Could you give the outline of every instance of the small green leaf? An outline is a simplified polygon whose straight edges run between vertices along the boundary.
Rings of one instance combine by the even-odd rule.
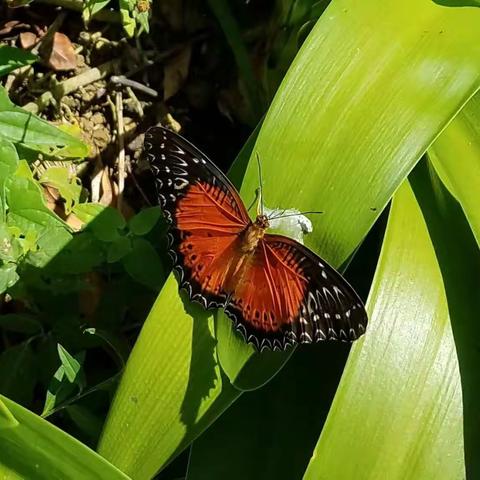
[[[2,86],[0,84],[0,111],[4,111],[14,109],[15,105],[11,102],[8,96],[7,90]]]
[[[94,268],[102,263],[105,259],[104,248],[104,244],[97,239],[92,232],[82,231],[71,238],[51,260],[48,266],[49,272],[65,275],[72,274],[80,274],[90,272]]]
[[[5,223],[0,223],[0,260],[3,260],[5,262],[16,262],[22,253],[22,249],[19,243]]]
[[[88,155],[88,147],[80,140],[66,133],[42,119],[15,106],[13,111],[0,111],[0,136],[15,143],[25,144],[30,148],[37,150],[49,155],[61,155],[65,157],[84,157]]]
[[[163,283],[166,277],[166,273],[159,256],[149,241],[142,238],[135,238],[133,241],[133,247],[131,252],[121,259],[125,269],[133,279],[142,284],[155,290],[159,289]]]
[[[132,244],[130,239],[126,236],[122,236],[115,241],[111,243],[108,249],[107,254],[107,262],[112,263],[116,262],[129,253],[132,249]]]
[[[86,0],[82,14],[84,20],[87,24],[91,17],[97,13],[110,3],[110,0]]]
[[[54,408],[56,403],[61,401],[68,397],[74,390],[74,386],[72,383],[64,381],[65,373],[65,369],[62,364],[55,372],[53,377],[47,390],[44,406],[42,413],[42,417],[48,416]]]
[[[6,208],[5,187],[7,179],[16,171],[19,159],[14,145],[9,141],[0,137],[0,214],[2,217],[5,213]]]
[[[79,219],[87,224],[89,223],[102,213],[107,207],[98,203],[84,203],[73,206],[73,212]]]
[[[118,240],[121,236],[119,230],[125,228],[126,223],[123,217],[119,212],[119,211],[111,207],[105,207],[88,225],[88,227],[98,239],[104,242],[112,242]],[[77,208],[73,211],[77,212]]]
[[[65,374],[68,380],[73,384],[76,380],[81,368],[81,364],[78,360],[68,353],[68,352],[60,343],[57,346],[59,356],[65,371]]]
[[[60,166],[53,166],[44,171],[39,180],[42,183],[48,184],[56,188],[59,192],[61,196],[65,201],[65,210],[68,215],[71,211],[73,205],[78,203],[82,189],[80,179],[74,175],[71,175],[66,167]]]
[[[81,368],[77,374],[73,383],[66,375],[66,369],[62,359],[62,365],[59,366],[49,384],[42,413],[42,417],[46,417],[52,414],[54,410],[71,396],[77,387],[81,391],[85,382]],[[73,356],[73,360],[81,366],[83,364],[85,357],[85,352],[81,352]],[[63,348],[59,343],[57,346],[57,350],[60,355],[60,347]]]
[[[31,229],[37,230],[40,233],[44,232],[42,227],[50,226],[66,228],[66,224],[58,217],[46,206],[42,192],[38,184],[31,177],[31,173],[29,168],[25,161],[20,161],[14,176],[11,177],[6,190],[6,198],[9,209],[8,221],[9,225],[17,226],[22,232],[26,232]]]
[[[68,232],[66,228],[60,227],[48,227],[43,230],[38,241],[38,247],[37,251],[29,253],[27,257],[28,263],[39,268],[44,268],[51,262],[56,259],[56,256],[60,254],[65,247],[67,247],[72,240],[72,235]]]
[[[138,236],[142,236],[147,234],[155,226],[161,215],[161,211],[159,207],[151,207],[143,210],[136,214],[128,223],[129,228],[131,232]]]
[[[38,58],[38,57],[30,52],[25,50],[4,45],[0,46],[0,76],[3,76],[20,67],[34,63]]]
[[[11,287],[18,281],[19,277],[16,271],[17,265],[12,263],[8,263],[0,266],[0,293],[4,292]]]

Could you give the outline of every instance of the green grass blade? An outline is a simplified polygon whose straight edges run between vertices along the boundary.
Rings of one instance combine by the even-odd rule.
[[[255,148],[262,158],[267,206],[326,211],[320,218],[314,218],[314,231],[307,244],[338,267],[355,249],[395,190],[439,132],[478,87],[480,53],[474,32],[480,20],[480,10],[473,8],[445,8],[428,0],[351,2],[344,0],[334,0],[314,28],[286,77],[263,124]],[[180,301],[175,280],[170,278],[153,308],[129,361],[106,424],[99,451],[120,468],[139,479],[149,478],[193,439],[231,403],[237,394],[219,371],[212,328],[204,312]],[[218,352],[229,376],[241,388],[255,388],[273,375],[284,360],[283,355],[265,365],[265,357],[253,359],[254,379],[242,369],[251,356],[251,350],[237,340],[230,348]],[[252,201],[257,183],[256,163],[251,162],[240,192],[246,203]],[[220,349],[226,337],[220,333]]]
[[[464,478],[462,438],[462,404],[460,380],[454,342],[450,325],[447,300],[441,273],[425,220],[409,185],[405,184],[395,196],[381,255],[369,301],[370,323],[367,335],[353,347],[331,411],[304,478],[308,480],[321,478],[350,479],[446,479],[451,480]]]
[[[442,184],[432,165],[420,164],[415,171],[415,175],[411,176],[411,183],[427,223],[441,270],[447,296],[449,313],[456,345],[462,385],[464,437],[467,478],[472,479],[480,478],[480,458],[477,453],[480,442],[480,418],[478,406],[478,399],[480,395],[480,372],[478,368],[480,361],[478,322],[478,300],[480,293],[480,252],[471,229],[461,207]]]
[[[480,210],[479,206],[480,184],[480,95],[476,94],[446,128],[428,151],[430,157],[443,182],[448,186],[450,191],[461,204],[479,246],[480,246]]]
[[[15,479],[62,480],[69,479],[82,480],[125,480],[129,478],[93,451],[80,442],[31,412],[8,399],[0,395],[0,478],[11,480]]]

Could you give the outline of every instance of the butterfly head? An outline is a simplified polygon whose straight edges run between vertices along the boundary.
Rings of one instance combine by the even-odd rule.
[[[268,228],[269,228],[270,225],[268,217],[265,215],[258,215],[255,221],[255,225],[260,228],[264,230]]]

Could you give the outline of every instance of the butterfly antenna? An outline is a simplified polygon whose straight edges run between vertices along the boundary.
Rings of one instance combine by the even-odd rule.
[[[259,185],[259,191],[257,209],[257,216],[260,215],[264,216],[262,215],[264,214],[263,209],[263,186],[262,173],[260,159],[258,152],[256,152],[256,156],[258,169]]]
[[[321,211],[305,211],[296,213],[284,214],[282,214],[286,211],[284,209],[283,212],[279,215],[274,216],[269,218],[269,220],[274,220],[289,217],[303,215],[318,214],[322,214],[325,212]]]
[[[260,189],[258,187],[255,191],[255,196],[253,200],[247,209],[247,211],[250,211],[252,207],[256,204],[260,193]]]

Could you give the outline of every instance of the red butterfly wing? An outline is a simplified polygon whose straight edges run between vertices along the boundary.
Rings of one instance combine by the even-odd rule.
[[[252,343],[261,350],[265,348],[282,349],[294,343],[310,343],[327,339],[349,341],[355,340],[365,332],[367,321],[367,316],[362,302],[353,289],[339,273],[311,251],[299,243],[287,237],[267,234],[260,243],[252,261],[246,265],[230,301],[225,310],[247,341]]]
[[[174,261],[174,268],[179,274],[181,287],[187,291],[191,300],[198,301],[207,308],[225,306],[227,295],[224,289],[225,283],[230,270],[238,261],[240,234],[250,221],[242,202],[234,187],[222,172],[203,154],[195,147],[175,133],[160,127],[153,127],[145,133],[145,148],[153,171],[156,175],[157,190],[161,206],[171,227],[169,234],[170,246],[170,254]]]
[[[148,130],[145,136],[145,148],[156,178],[159,201],[170,225],[170,253],[180,277],[180,286],[188,291],[190,299],[200,302],[206,307],[223,307],[247,341],[255,344],[258,349],[268,348],[279,349],[298,342],[307,343],[329,339],[354,340],[365,332],[367,317],[362,303],[355,292],[342,276],[307,248],[295,241],[286,237],[266,234],[253,253],[244,251],[244,232],[251,224],[248,214],[235,188],[217,167],[195,147],[177,134],[158,126]]]

